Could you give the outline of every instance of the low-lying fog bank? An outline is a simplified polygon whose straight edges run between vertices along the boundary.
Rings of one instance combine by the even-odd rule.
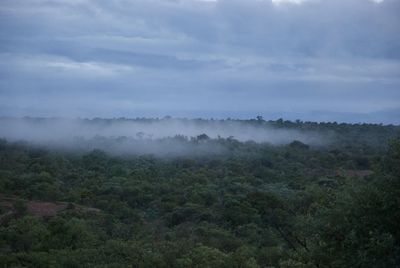
[[[225,151],[224,146],[212,139],[234,139],[242,142],[251,141],[259,143],[268,143],[272,145],[283,145],[297,140],[309,145],[322,145],[327,142],[327,138],[316,132],[302,130],[278,128],[264,121],[214,120],[161,119],[137,119],[133,120],[121,119],[48,119],[26,118],[0,118],[0,137],[12,141],[25,141],[46,146],[73,150],[78,149],[84,150],[99,149],[112,153],[135,154],[154,154],[158,155],[173,154],[188,154],[221,153]],[[195,137],[200,136],[200,140]]]

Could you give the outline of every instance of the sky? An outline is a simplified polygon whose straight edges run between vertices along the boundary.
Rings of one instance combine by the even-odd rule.
[[[0,0],[0,116],[77,117],[162,117],[168,115],[176,117],[229,118],[253,118],[260,115],[267,119],[283,118],[291,120],[388,123],[400,124],[400,0],[126,0]]]

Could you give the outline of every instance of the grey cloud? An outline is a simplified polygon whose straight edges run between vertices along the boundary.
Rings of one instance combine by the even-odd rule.
[[[320,120],[312,111],[325,111],[324,120],[346,120],[338,111],[347,113],[349,121],[357,120],[395,122],[393,112],[382,113],[400,108],[400,1],[386,0],[378,4],[368,0],[311,0],[298,4],[285,4],[275,5],[269,0],[221,0],[213,2],[195,1],[148,1],[34,0],[29,2],[20,0],[3,0],[0,4],[0,113],[4,115],[66,115],[87,116],[146,115],[175,114],[211,116],[230,116],[279,115]],[[375,116],[356,116],[372,114]]]

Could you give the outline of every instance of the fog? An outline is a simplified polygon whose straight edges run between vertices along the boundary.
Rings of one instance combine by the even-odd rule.
[[[114,154],[152,154],[157,155],[218,154],[226,152],[225,146],[218,142],[217,139],[234,139],[241,142],[252,141],[258,143],[268,143],[272,145],[284,145],[297,140],[309,145],[324,145],[328,138],[316,132],[277,128],[263,121],[215,120],[162,119],[138,119],[134,120],[120,119],[70,119],[0,118],[0,137],[12,142],[19,141],[24,141],[51,148],[86,151],[98,149]],[[208,136],[199,136],[204,134]]]

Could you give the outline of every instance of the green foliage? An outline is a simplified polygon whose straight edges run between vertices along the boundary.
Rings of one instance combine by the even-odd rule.
[[[250,142],[240,142],[232,138],[212,139],[204,134],[190,140],[185,137],[175,137],[197,145],[210,143],[226,146],[226,154],[177,157],[133,156],[116,157],[97,150],[85,154],[42,149],[28,144],[0,141],[0,262],[2,267],[252,267],[399,267],[400,261],[400,139],[387,140],[399,134],[398,128],[393,126],[302,123],[279,120],[272,122],[260,118],[246,123],[260,127],[269,123],[278,128],[325,131],[337,135],[330,145],[322,146],[311,146],[298,141],[279,146]]]
[[[198,268],[203,267],[217,268],[222,267],[230,267],[228,262],[229,260],[229,256],[222,252],[217,249],[204,246],[199,246],[192,249],[188,254],[177,260],[178,267],[194,267]]]
[[[48,239],[49,233],[44,223],[38,219],[34,217],[30,216],[25,216],[18,219],[13,220],[6,226],[0,227],[0,237],[2,246],[2,250],[6,252],[19,252],[40,250],[45,248],[46,239]]]

